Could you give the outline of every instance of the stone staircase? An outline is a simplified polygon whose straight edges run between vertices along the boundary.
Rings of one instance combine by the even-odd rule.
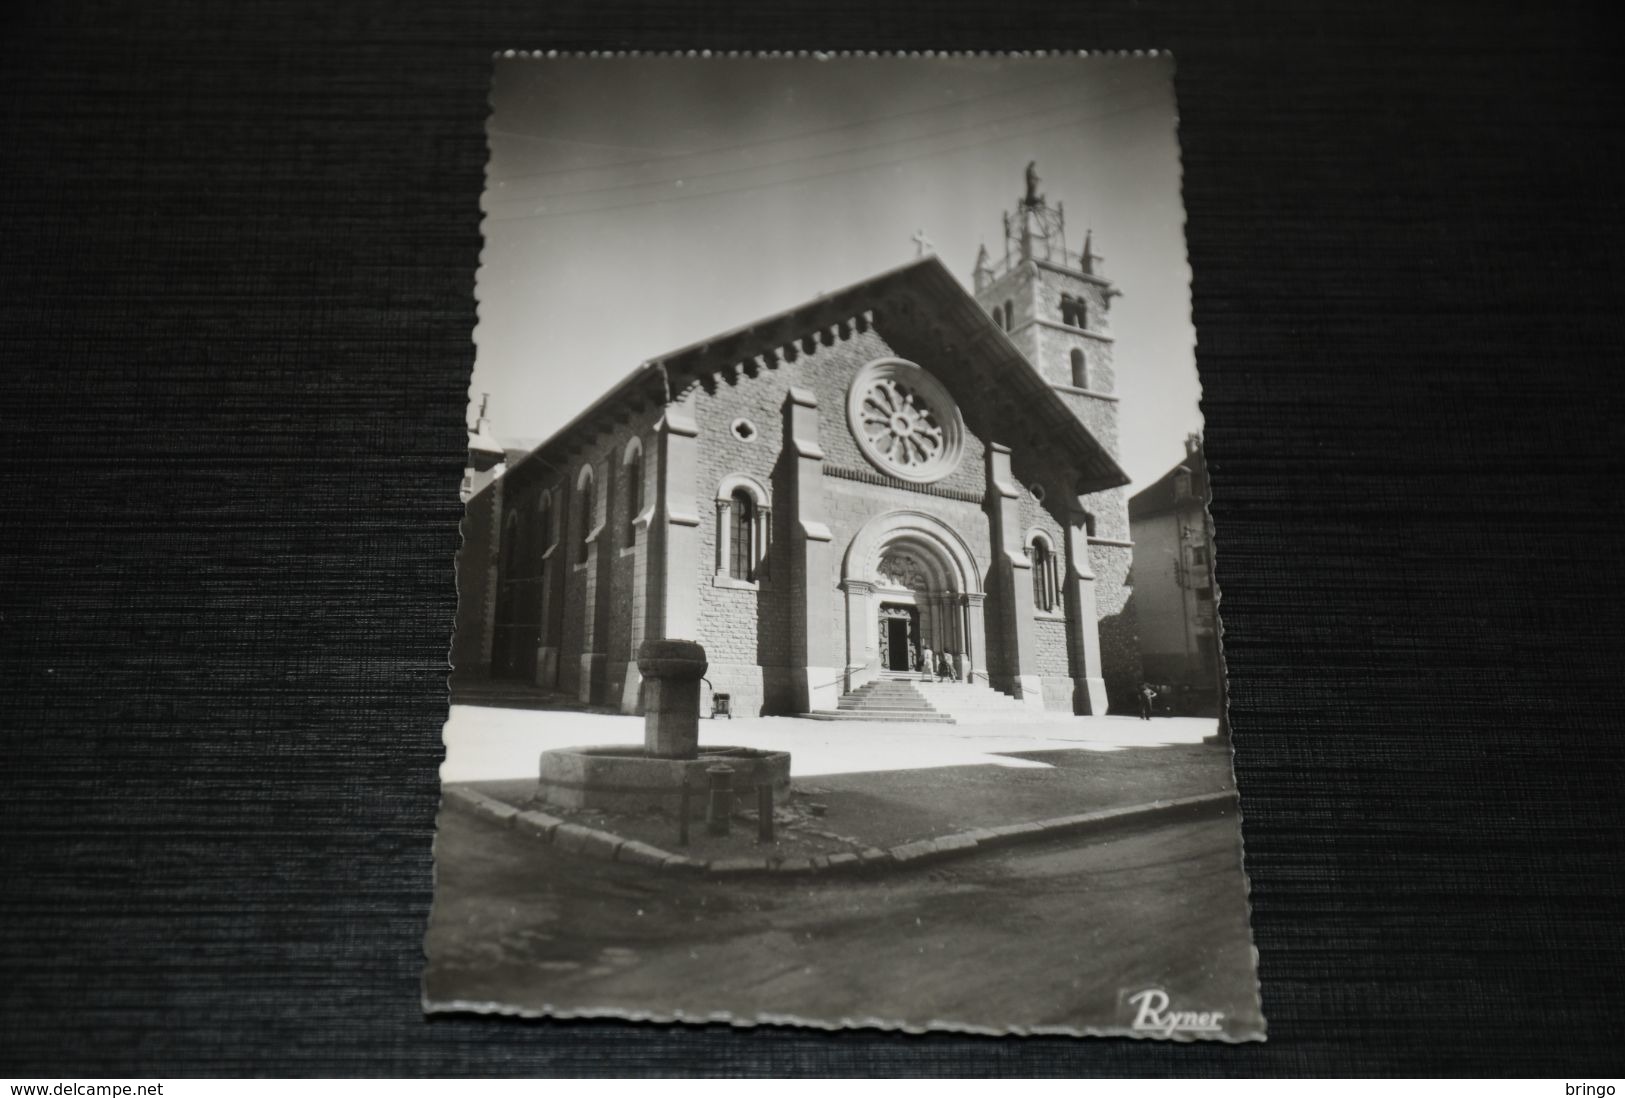
[[[924,682],[917,684],[917,690],[934,711],[949,715],[958,723],[989,722],[1029,723],[1046,719],[1043,710],[1035,708],[980,681],[972,683],[958,682]]]
[[[953,717],[934,708],[922,694],[921,690],[931,685],[925,675],[896,673],[872,681],[844,695],[839,699],[836,710],[814,710],[803,715],[807,718],[834,721],[918,722],[948,724],[954,723]]]

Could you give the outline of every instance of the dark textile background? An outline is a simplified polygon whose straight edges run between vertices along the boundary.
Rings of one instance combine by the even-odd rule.
[[[776,1074],[1429,1073],[1592,1075],[1622,1070],[1621,577],[1621,46],[1598,4],[1123,3],[849,1],[819,5],[397,2],[232,4],[155,0],[142,4],[64,2],[11,13],[0,37],[0,683],[6,759],[0,810],[0,1075],[772,1073]],[[1237,752],[1270,1043],[1239,1048],[1087,1041],[421,1019],[417,998],[434,820],[476,267],[488,54],[498,47],[692,47],[1172,48],[1178,54],[1186,197]]]

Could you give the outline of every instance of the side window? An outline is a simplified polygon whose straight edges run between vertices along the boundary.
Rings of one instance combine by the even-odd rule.
[[[592,533],[595,501],[594,477],[589,467],[584,472],[578,488],[577,526],[577,563],[586,563],[589,558],[590,548],[589,535]]]
[[[1058,563],[1057,557],[1052,548],[1043,537],[1035,537],[1030,548],[1034,602],[1035,607],[1041,612],[1052,613],[1058,610],[1061,602]]]
[[[744,488],[734,489],[731,498],[731,524],[729,554],[729,574],[733,579],[749,581],[754,579],[754,531],[756,523],[756,506],[753,497]]]
[[[625,466],[625,473],[627,480],[627,510],[624,534],[624,544],[628,547],[635,546],[637,529],[636,520],[643,509],[643,497],[644,485],[642,452],[638,451],[634,453]]]

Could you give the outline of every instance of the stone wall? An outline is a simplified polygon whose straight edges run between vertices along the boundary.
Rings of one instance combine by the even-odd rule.
[[[1093,544],[1090,548],[1091,564],[1096,574],[1096,594],[1100,633],[1102,669],[1111,710],[1125,713],[1135,711],[1134,692],[1142,678],[1138,643],[1128,580],[1132,558],[1130,548]]]
[[[804,638],[795,629],[803,601],[788,557],[799,536],[791,506],[793,463],[784,456],[785,402],[791,385],[809,389],[819,402],[819,444],[825,455],[822,485],[832,537],[827,584],[835,663],[845,661],[847,627],[845,597],[839,588],[846,551],[864,525],[885,511],[912,510],[933,516],[960,534],[974,557],[985,606],[986,646],[974,656],[978,668],[1004,678],[1014,671],[1001,656],[1014,647],[992,578],[992,536],[986,502],[986,439],[966,430],[961,461],[952,473],[932,485],[914,486],[885,477],[864,457],[847,422],[848,389],[856,372],[874,359],[897,356],[916,362],[939,379],[975,423],[984,405],[963,362],[949,352],[933,359],[923,325],[881,309],[875,322],[835,326],[800,338],[780,355],[751,362],[749,375],[732,366],[695,384],[693,412],[698,430],[695,494],[700,514],[698,566],[698,639],[707,649],[712,687],[731,694],[738,714],[786,711],[793,668],[806,663]],[[648,526],[636,525],[624,456],[630,439],[642,442],[643,506],[654,506],[658,489],[658,407],[597,438],[552,468],[538,456],[519,462],[507,477],[531,499],[542,488],[552,489],[559,541],[546,566],[550,587],[541,645],[557,645],[557,685],[581,697],[583,656],[593,677],[584,696],[599,704],[618,704],[638,691],[625,677],[658,599],[659,573],[651,575]],[[1131,696],[1139,674],[1127,585],[1128,548],[1092,545],[1104,669],[1114,698]],[[722,483],[731,476],[745,476],[763,488],[771,515],[770,547],[754,583],[731,582],[719,553],[717,500]],[[1046,705],[1070,707],[1072,668],[1064,621],[1041,619],[1035,623],[1035,672],[1045,679]],[[477,665],[481,621],[479,576],[460,578],[459,640],[453,656]],[[1125,494],[1116,489],[1088,497],[1098,537],[1127,540]],[[1027,266],[1011,289],[1018,324],[1048,310],[1051,287]],[[1023,533],[1040,528],[1061,555],[1067,542],[1062,524],[1030,493],[1019,501]],[[583,463],[593,468],[594,515],[583,524],[576,486]],[[589,528],[601,526],[586,567],[580,563],[580,543]],[[1019,425],[1008,425],[1007,439],[1019,468],[1024,453]],[[480,553],[477,536],[464,541],[463,559]],[[1109,381],[1109,344],[1101,344],[1107,360],[1096,377]],[[1044,327],[1031,325],[1035,355]],[[735,432],[740,420],[749,424],[748,438]]]
[[[1052,704],[1051,696],[1055,691],[1045,685],[1045,708],[1059,708],[1070,711],[1072,707],[1072,657],[1066,635],[1066,606],[1063,598],[1051,615],[1035,609],[1035,635],[1037,667],[1027,672],[1067,679],[1064,704]],[[1031,486],[1026,486],[1019,500],[1024,547],[1033,532],[1040,532],[1046,537],[1057,556],[1058,576],[1063,586],[1067,574],[1065,533],[1059,521],[1033,493]]]
[[[783,442],[783,402],[797,374],[794,364],[780,364],[775,368],[761,367],[756,377],[734,375],[702,385],[695,399],[695,419],[699,428],[696,497],[701,519],[698,570],[700,641],[707,649],[709,685],[702,698],[702,710],[709,713],[712,691],[729,693],[733,711],[744,716],[782,710],[782,701],[768,698],[762,667],[784,668],[788,663],[789,569],[785,551],[787,532],[783,525],[789,497],[777,473]],[[722,518],[716,505],[725,478],[745,475],[765,490],[771,523],[770,546],[753,586],[740,586],[726,577],[728,562],[718,558]],[[740,419],[747,422],[750,438],[742,438],[734,429]]]

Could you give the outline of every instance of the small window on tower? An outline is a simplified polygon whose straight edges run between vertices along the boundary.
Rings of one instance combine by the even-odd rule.
[[[1081,349],[1074,348],[1070,353],[1072,385],[1078,389],[1088,389],[1087,363],[1085,356]]]
[[[757,436],[757,430],[755,426],[750,420],[743,418],[734,420],[731,426],[731,431],[739,440],[748,442],[754,440]]]
[[[1088,328],[1088,314],[1086,302],[1076,298],[1073,302],[1073,318],[1070,323],[1076,328],[1084,329]]]
[[[1007,331],[1011,330],[1013,326],[1013,302],[1007,299],[1003,307],[1003,314],[1001,323],[1003,328]]]

